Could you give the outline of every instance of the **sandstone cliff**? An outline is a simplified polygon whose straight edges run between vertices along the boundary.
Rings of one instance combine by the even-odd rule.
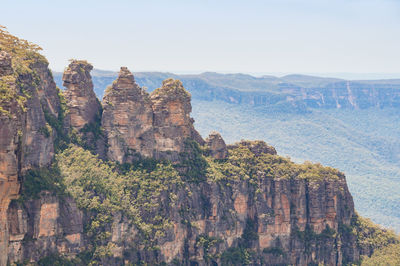
[[[76,130],[81,130],[86,124],[94,123],[99,119],[101,107],[93,90],[93,84],[91,79],[90,72],[94,67],[85,61],[72,60],[71,62],[65,71],[63,77],[64,86],[67,88],[64,93],[68,109],[68,114],[65,119],[65,123]]]
[[[7,261],[8,239],[7,209],[11,200],[18,198],[19,187],[22,176],[28,169],[49,165],[54,154],[54,141],[57,134],[52,129],[47,120],[50,116],[57,117],[60,107],[58,92],[45,58],[37,53],[38,47],[11,35],[4,30],[0,28],[0,83],[1,94],[0,103],[0,202],[0,265],[4,265]]]
[[[198,132],[194,129],[193,124],[194,120],[190,116],[191,108],[190,95],[183,87],[181,81],[170,79],[165,80],[160,88],[156,90],[150,95],[137,85],[132,74],[126,67],[122,67],[120,71],[117,79],[106,91],[103,101],[103,106],[104,110],[102,118],[102,126],[106,134],[108,143],[108,159],[123,163],[136,161],[140,156],[145,157],[153,157],[157,159],[168,159],[174,161],[178,161],[178,154],[184,150],[184,141],[189,138],[194,139],[200,143],[204,142]]]
[[[103,106],[104,110],[102,120],[102,125],[106,134],[108,142],[108,159],[122,163],[131,162],[140,155],[152,158],[155,145],[153,126],[153,114],[151,104],[148,93],[146,92],[137,85],[132,74],[126,67],[122,67],[119,73],[117,80],[107,90],[103,99]]]
[[[374,249],[398,241],[395,237],[382,230],[361,222],[355,212],[352,198],[348,190],[344,174],[334,169],[311,163],[297,164],[277,155],[276,150],[262,141],[243,141],[227,146],[219,134],[213,132],[205,143],[194,127],[190,114],[191,110],[190,95],[178,80],[166,79],[160,88],[149,94],[136,84],[133,76],[126,68],[122,68],[117,79],[108,90],[103,100],[103,111],[94,95],[90,75],[91,65],[81,61],[73,61],[64,74],[66,103],[53,82],[46,60],[38,52],[38,47],[18,39],[0,29],[0,223],[0,265],[25,262],[79,265],[169,264],[176,265],[304,265],[311,264],[342,265],[359,261],[361,255],[371,255]],[[368,235],[379,235],[379,241],[371,241]]]
[[[66,105],[68,111],[64,120],[64,126],[66,130],[73,134],[76,134],[79,139],[81,144],[104,157],[104,140],[100,130],[102,107],[93,90],[93,85],[90,72],[93,68],[92,65],[85,61],[79,60],[72,60],[63,75],[63,85],[67,88],[64,93]]]

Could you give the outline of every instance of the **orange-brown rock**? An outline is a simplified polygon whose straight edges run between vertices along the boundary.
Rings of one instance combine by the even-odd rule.
[[[107,137],[108,147],[107,158],[121,163],[130,162],[139,156],[152,157],[155,146],[153,123],[153,114],[151,104],[148,93],[137,85],[131,72],[125,67],[121,67],[117,80],[106,91],[103,101],[103,108],[102,125]]]
[[[64,198],[61,200],[48,192],[42,192],[39,199],[26,201],[22,204],[15,202],[11,204],[8,213],[9,239],[9,262],[15,262],[27,260],[32,261],[37,261],[41,258],[55,253],[72,254],[76,254],[83,250],[84,246],[83,229],[83,214],[72,200],[68,198]],[[23,239],[32,239],[28,246]]]
[[[218,159],[224,159],[226,158],[228,154],[228,150],[224,140],[223,139],[219,133],[214,131],[213,133],[212,131],[206,140],[206,143],[210,151],[210,155],[215,158]]]
[[[93,68],[93,66],[85,61],[73,60],[64,72],[63,77],[63,85],[67,88],[64,93],[68,109],[68,113],[65,120],[68,125],[77,130],[82,129],[85,125],[96,122],[96,120],[100,119],[101,106],[93,90],[93,85],[90,72]]]
[[[44,60],[40,60],[34,61],[29,64],[29,70],[23,73],[19,73],[15,69],[11,69],[10,61],[13,57],[3,52],[2,51],[0,62],[1,73],[0,78],[0,84],[2,88],[3,99],[0,103],[0,265],[4,265],[7,263],[8,237],[7,211],[10,201],[17,198],[20,186],[19,181],[25,172],[29,169],[44,166],[50,163],[54,154],[54,140],[56,135],[47,121],[45,114],[57,117],[60,106],[60,102],[58,96],[58,91],[48,68],[48,63]]]
[[[193,126],[194,120],[190,118],[191,106],[191,98],[190,93],[185,90],[180,80],[168,79],[163,81],[162,86],[151,93],[150,97],[152,102],[152,106],[154,115],[154,120],[153,124],[156,144],[154,148],[155,151],[154,158],[165,158],[174,161],[178,160],[178,154],[184,151],[184,143],[186,139],[194,139],[202,144],[205,143],[204,142]]]

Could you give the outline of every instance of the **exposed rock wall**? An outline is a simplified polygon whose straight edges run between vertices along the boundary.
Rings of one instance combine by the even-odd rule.
[[[83,226],[83,215],[74,202],[68,198],[59,198],[48,192],[42,192],[40,198],[35,200],[30,200],[22,204],[15,202],[11,205],[8,211],[9,243],[8,259],[10,262],[33,261],[38,261],[39,259],[52,254],[59,253],[72,255],[77,254],[82,251],[84,247]]]
[[[117,79],[107,91],[103,99],[103,109],[102,126],[106,134],[108,143],[108,158],[121,163],[129,162],[138,157],[138,154],[148,157],[152,157],[155,143],[153,127],[153,114],[151,104],[148,93],[146,92],[137,85],[132,74],[126,67],[122,67],[120,71]]]
[[[108,143],[108,158],[121,163],[131,162],[140,155],[146,157],[153,157],[157,159],[168,159],[174,161],[178,161],[178,154],[183,151],[185,140],[189,138],[194,139],[201,144],[205,144],[199,133],[193,127],[194,120],[190,117],[191,108],[190,95],[183,87],[181,81],[170,79],[165,80],[160,88],[149,94],[137,85],[132,74],[126,67],[122,67],[119,73],[117,80],[107,90],[103,99],[103,107],[102,126],[106,134]]]
[[[152,92],[151,96],[152,106],[154,114],[154,127],[156,144],[155,147],[156,152],[154,156],[156,158],[165,158],[176,161],[178,158],[178,154],[184,150],[184,141],[188,138],[192,138],[193,126],[193,120],[190,118],[191,106],[190,102],[191,98],[190,94],[184,89],[182,83],[178,80],[168,79],[163,82],[161,87]]]
[[[3,51],[0,56],[0,84],[2,88],[2,96],[0,118],[0,265],[5,265],[7,261],[8,237],[7,211],[10,201],[18,197],[21,176],[29,169],[45,166],[50,163],[54,155],[54,142],[56,135],[46,120],[45,114],[57,117],[60,106],[57,89],[46,61],[38,59],[30,62],[29,68],[24,71],[13,69],[10,63],[14,58],[10,55]]]
[[[85,61],[73,60],[64,72],[63,77],[63,85],[67,88],[64,93],[68,109],[68,113],[65,119],[65,123],[78,131],[88,124],[93,123],[100,119],[101,105],[96,96],[93,90],[93,85],[90,72],[93,68],[93,66]]]
[[[64,92],[66,102],[67,112],[64,121],[64,127],[69,134],[76,135],[80,140],[80,144],[94,152],[98,154],[101,158],[105,158],[105,140],[100,128],[101,124],[102,107],[94,92],[92,80],[90,73],[94,66],[83,60],[73,60],[66,69],[63,75],[63,85],[67,88]]]

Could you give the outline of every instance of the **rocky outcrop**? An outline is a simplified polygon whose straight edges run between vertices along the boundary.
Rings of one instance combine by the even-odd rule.
[[[93,123],[95,123],[100,120],[101,110],[101,106],[93,90],[93,85],[90,72],[93,68],[93,66],[85,61],[79,60],[73,60],[64,72],[63,77],[63,85],[67,88],[64,93],[68,109],[68,113],[65,119],[65,123],[69,126],[79,131],[86,125]]]
[[[126,67],[122,67],[119,73],[117,80],[107,90],[103,99],[103,109],[102,126],[106,134],[108,143],[108,150],[107,157],[111,160],[117,161],[121,163],[131,162],[139,156],[152,157],[155,144],[153,125],[153,114],[151,104],[148,93],[146,92],[137,85],[132,74]]]
[[[173,161],[178,161],[178,154],[184,150],[184,141],[189,138],[197,141],[203,145],[204,142],[199,134],[193,127],[194,120],[190,116],[191,108],[190,95],[183,87],[181,81],[170,79],[164,81],[162,87],[149,94],[137,85],[132,74],[126,67],[122,67],[119,73],[117,80],[107,90],[103,99],[103,109],[102,126],[106,134],[108,143],[108,158],[121,163],[132,162],[140,156],[147,157],[153,157],[157,159],[167,159]]]
[[[184,141],[189,138],[198,137],[194,129],[193,124],[194,120],[190,118],[191,106],[191,96],[184,88],[182,84],[179,80],[168,79],[163,81],[163,83],[161,87],[152,92],[151,97],[152,105],[154,116],[154,128],[156,145],[155,146],[155,158],[166,158],[174,161],[178,160],[178,154],[184,151]]]
[[[101,123],[102,107],[94,92],[90,72],[93,68],[93,66],[87,62],[82,60],[72,60],[63,75],[63,85],[67,88],[64,92],[66,102],[67,112],[64,122],[64,126],[69,134],[76,135],[79,140],[81,145],[95,153],[99,154],[101,158],[105,158],[105,141],[100,126]]]
[[[206,140],[206,143],[210,151],[210,155],[215,158],[218,159],[224,159],[226,158],[228,154],[228,150],[224,140],[223,139],[219,133],[214,131],[213,133],[212,131]]]
[[[18,198],[19,182],[25,172],[30,169],[44,166],[50,163],[54,155],[54,141],[56,137],[56,133],[47,121],[51,117],[57,117],[60,106],[58,91],[54,82],[46,60],[39,56],[28,63],[19,60],[18,64],[24,64],[25,70],[21,73],[21,66],[17,65],[18,69],[10,69],[9,59],[13,57],[2,52],[2,57],[6,63],[1,63],[2,73],[0,80],[2,97],[0,105],[0,193],[0,265],[5,265],[7,258],[7,242],[8,236],[7,211],[10,200]]]

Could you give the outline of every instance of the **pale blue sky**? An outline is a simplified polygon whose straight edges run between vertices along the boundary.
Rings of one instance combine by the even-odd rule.
[[[220,0],[150,0],[142,1],[102,0],[90,1],[86,0],[52,1],[1,0],[1,13],[0,24],[6,26],[11,33],[41,45],[54,70],[61,70],[67,65],[70,58],[87,59],[97,68],[115,70],[124,65],[135,71],[199,72],[204,71],[257,73],[324,73],[331,72],[372,73],[400,73],[400,0],[255,0],[230,1]]]

